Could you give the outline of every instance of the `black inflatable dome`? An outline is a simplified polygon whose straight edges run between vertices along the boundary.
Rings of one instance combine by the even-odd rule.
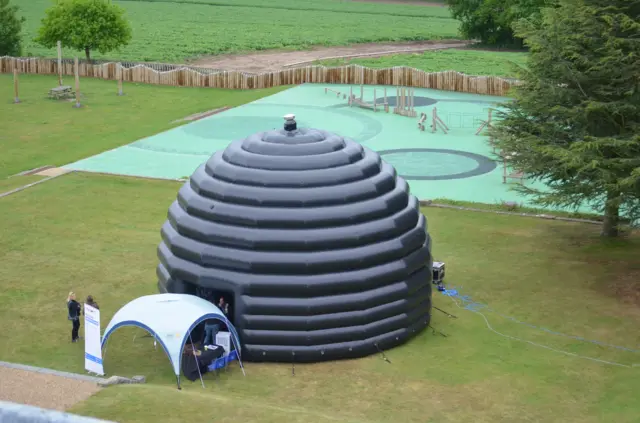
[[[240,335],[244,360],[309,362],[363,356],[401,344],[427,326],[430,322],[432,273],[431,242],[417,199],[409,193],[409,186],[378,154],[353,141],[322,130],[297,128],[293,115],[287,115],[284,129],[256,134],[231,144],[201,165],[179,191],[177,200],[170,206],[158,252],[160,263],[157,268],[159,291],[195,294],[197,288],[211,288],[231,295],[232,319]]]

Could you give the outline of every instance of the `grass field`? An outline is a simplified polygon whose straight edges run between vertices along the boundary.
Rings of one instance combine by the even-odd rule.
[[[327,66],[340,66],[346,64],[356,64],[372,68],[385,68],[397,66],[405,66],[423,70],[427,72],[436,72],[446,70],[452,70],[471,75],[483,75],[492,76],[515,77],[517,68],[526,66],[527,53],[471,50],[453,50],[428,51],[418,54],[401,54],[375,58],[359,58],[321,61],[317,63]]]
[[[22,171],[46,165],[63,165],[168,129],[179,124],[174,121],[192,114],[225,106],[240,105],[287,88],[282,87],[260,90],[237,91],[205,88],[201,89],[131,84],[125,85],[125,96],[117,96],[117,83],[84,77],[81,83],[84,108],[74,109],[71,102],[57,102],[46,99],[49,89],[57,85],[57,77],[51,76],[21,75],[20,80],[20,95],[22,103],[15,105],[9,101],[13,96],[12,76],[0,74],[0,98],[7,101],[0,101],[0,179]]]
[[[375,356],[359,360],[299,366],[292,377],[290,365],[248,364],[246,378],[235,368],[215,382],[208,376],[205,391],[196,383],[187,383],[182,393],[176,391],[167,358],[145,338],[132,342],[134,331],[122,329],[111,338],[106,355],[106,372],[122,375],[145,374],[150,384],[146,386],[109,388],[73,411],[122,422],[180,421],[210,415],[221,421],[247,420],[258,422],[293,421],[416,422],[511,422],[515,421],[576,422],[635,422],[640,411],[638,368],[615,367],[567,356],[495,335],[487,330],[482,316],[458,308],[447,298],[435,293],[435,305],[459,316],[456,320],[435,313],[433,326],[448,335],[447,339],[427,331],[407,345],[387,352],[391,365]],[[155,250],[168,205],[175,198],[179,183],[81,174],[67,175],[0,200],[0,258],[2,263],[0,302],[0,359],[82,372],[82,345],[70,344],[63,299],[71,288],[82,297],[92,293],[100,303],[104,326],[119,306],[138,296],[155,292]],[[633,238],[604,243],[597,235],[597,227],[534,219],[435,209],[426,209],[437,258],[448,263],[447,281],[502,313],[558,331],[635,348],[640,345],[638,299],[633,297],[640,275],[640,239]],[[492,326],[500,332],[574,353],[631,365],[640,362],[638,354],[582,343],[519,325],[487,311]]]
[[[339,45],[362,42],[419,40],[457,37],[458,22],[451,18],[446,8],[403,5],[390,5],[335,1],[314,2],[310,0],[276,0],[266,3],[253,0],[230,1],[198,0],[180,1],[114,1],[124,8],[133,29],[133,40],[129,46],[105,56],[95,52],[94,58],[116,58],[125,60],[174,62],[204,55],[279,48],[298,49],[316,45]],[[25,18],[24,53],[36,56],[55,56],[54,49],[44,49],[33,42],[45,10],[51,4],[50,0],[30,0],[18,3]],[[70,56],[72,52],[66,51],[64,56]]]
[[[8,178],[4,178],[0,177],[0,194],[10,191],[16,188],[24,186],[40,180],[45,178],[43,176],[33,175],[26,175],[24,176],[16,176]]]
[[[177,393],[168,360],[147,338],[132,338],[142,332],[121,328],[110,340],[105,356],[107,374],[147,376],[148,385],[109,387],[71,411],[120,422],[182,422],[191,418],[220,422],[417,422],[607,422],[637,423],[640,407],[636,394],[640,389],[640,354],[559,336],[505,318],[487,309],[482,311],[495,331],[566,352],[622,364],[618,366],[583,359],[491,333],[482,315],[458,308],[451,299],[435,292],[434,305],[458,316],[456,320],[434,311],[433,324],[447,338],[426,331],[408,344],[387,352],[391,365],[377,356],[356,360],[297,366],[293,377],[290,364],[247,364],[246,378],[235,367],[215,381],[207,375],[205,389],[193,382]],[[161,226],[181,184],[176,182],[72,173],[0,199],[0,287],[0,360],[17,362],[83,373],[83,344],[71,344],[64,299],[70,289],[82,298],[91,293],[101,305],[103,328],[118,308],[138,296],[156,292],[155,264]],[[640,238],[636,236],[607,241],[598,238],[598,226],[426,207],[435,258],[447,262],[447,282],[500,313],[539,327],[640,350]],[[54,103],[44,98],[56,78],[32,76],[23,78],[23,104],[13,106],[10,79],[0,75],[0,135],[1,177],[46,164],[63,164],[171,127],[175,119],[225,104],[241,104],[275,90],[239,92],[125,85],[126,97],[116,97],[114,82],[82,79],[87,107],[77,111],[68,103]],[[38,180],[33,176],[2,179],[0,193],[20,183]]]

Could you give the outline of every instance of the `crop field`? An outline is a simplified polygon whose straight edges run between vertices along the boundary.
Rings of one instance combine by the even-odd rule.
[[[201,56],[254,50],[307,48],[314,45],[341,45],[366,42],[403,41],[456,38],[459,23],[451,18],[447,8],[403,5],[384,5],[336,1],[316,3],[306,0],[276,0],[266,3],[253,0],[228,1],[200,0],[179,0],[170,2],[160,1],[114,1],[124,8],[133,30],[132,43],[121,50],[102,55],[95,51],[94,58],[115,58],[124,60],[178,62]],[[25,18],[24,54],[36,56],[55,57],[55,50],[42,48],[33,42],[45,11],[51,4],[51,0],[31,0],[18,3]],[[72,55],[66,50],[65,56]]]
[[[438,17],[450,19],[450,13],[446,7],[430,7],[405,4],[365,3],[361,2],[338,0],[324,0],[320,2],[311,0],[278,0],[267,2],[256,0],[135,0],[118,0],[121,5],[127,2],[169,3],[202,4],[220,7],[245,7],[269,9],[315,11],[327,11],[344,13],[371,14],[393,16],[420,17]]]
[[[452,70],[471,75],[483,75],[492,76],[515,77],[517,68],[526,66],[527,53],[520,53],[493,51],[465,50],[440,50],[438,51],[429,51],[418,54],[399,54],[376,58],[349,59],[319,61],[318,63],[327,66],[338,66],[350,63],[373,68],[385,68],[397,66],[406,66],[430,72],[436,72],[444,70]]]

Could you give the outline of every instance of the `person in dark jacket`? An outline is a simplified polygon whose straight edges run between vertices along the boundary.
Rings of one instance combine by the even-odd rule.
[[[67,299],[68,315],[68,320],[72,320],[72,342],[76,343],[79,338],[80,319],[81,313],[81,305],[76,301],[76,297],[74,292],[70,292]]]
[[[216,337],[217,333],[221,330],[221,325],[218,321],[214,320],[208,320],[205,323],[204,331],[205,329],[205,335],[204,339],[202,343],[203,348],[207,349],[206,346],[214,345],[216,341]],[[217,307],[222,311],[224,315],[228,318],[229,308],[228,303],[226,303],[224,297],[220,297]]]
[[[98,305],[94,300],[94,298],[90,295],[88,295],[86,300],[86,304],[89,305],[94,308],[99,310],[99,306]]]

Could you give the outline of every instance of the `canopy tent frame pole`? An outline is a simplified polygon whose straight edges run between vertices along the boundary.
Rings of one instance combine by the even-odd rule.
[[[191,333],[189,333],[189,337],[192,347],[192,352],[194,356],[195,362],[196,360],[196,366],[198,370],[199,378],[200,378],[203,389],[205,388],[204,382],[202,376],[198,362],[195,346],[194,346]]]
[[[244,377],[245,376],[246,378],[246,373],[243,365],[241,356],[240,347],[235,341],[233,336],[231,336],[231,339],[236,349],[238,358],[239,365],[242,371]]]
[[[240,346],[236,344],[235,337],[231,331],[231,323],[228,318],[227,319],[225,315],[225,319],[224,323],[228,325],[226,326],[228,327],[230,332],[231,332],[231,341],[235,347],[236,348],[239,364],[243,374],[246,378],[246,373],[242,362]]]

